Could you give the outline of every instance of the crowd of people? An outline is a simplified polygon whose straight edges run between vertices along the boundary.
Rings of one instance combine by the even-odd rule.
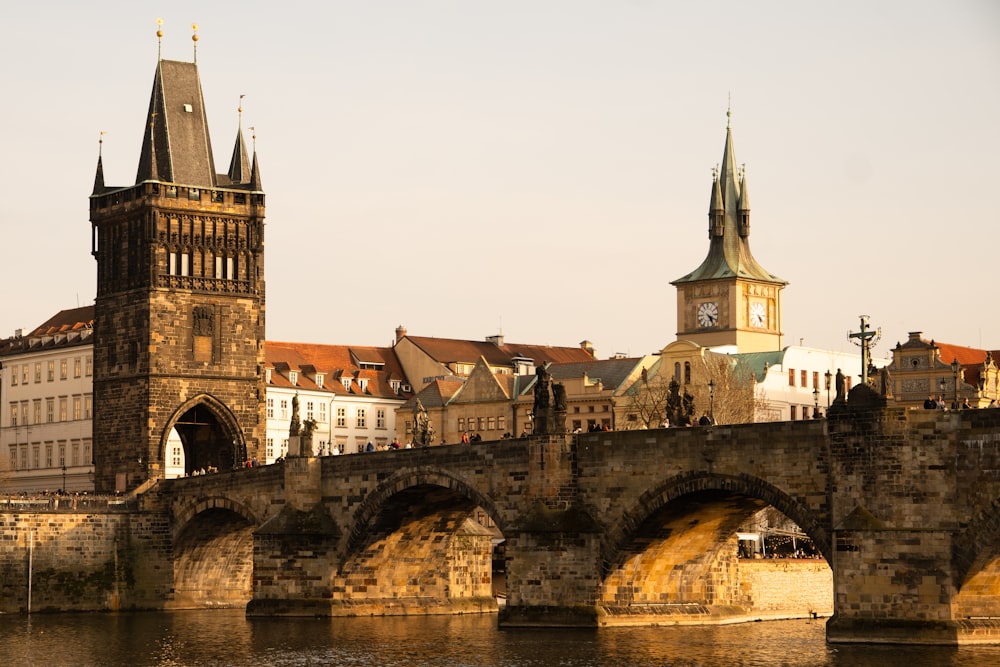
[[[924,402],[924,409],[931,410],[937,409],[942,411],[959,410],[978,409],[971,405],[968,398],[964,398],[961,402],[953,401],[950,406],[945,401],[943,396],[939,394],[936,398],[930,394]],[[1000,408],[1000,402],[996,399],[991,399],[985,409],[996,408]]]

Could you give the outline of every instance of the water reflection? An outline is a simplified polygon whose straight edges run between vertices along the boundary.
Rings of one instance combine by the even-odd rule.
[[[541,629],[498,630],[495,616],[412,617],[331,619],[246,619],[240,610],[197,612],[18,616],[0,616],[0,653],[4,666],[93,666],[112,667],[139,665],[176,666],[222,665],[233,666],[379,665],[383,667],[554,667],[630,667],[641,665],[680,667],[732,666],[737,667],[913,667],[917,665],[950,665],[968,667],[1000,663],[1000,646],[971,648],[826,645],[823,621],[803,620],[707,627],[619,628],[596,630]]]

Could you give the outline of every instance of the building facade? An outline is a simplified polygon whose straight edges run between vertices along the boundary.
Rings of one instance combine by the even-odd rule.
[[[892,363],[887,367],[888,383],[892,398],[896,403],[919,408],[929,399],[940,401],[950,409],[959,408],[967,402],[973,408],[990,407],[1000,400],[1000,372],[997,365],[998,351],[990,351],[925,340],[919,331],[909,333],[907,341],[896,344],[892,351]]]
[[[100,491],[123,491],[166,474],[172,431],[181,439],[187,469],[228,468],[260,454],[264,436],[264,198],[255,151],[251,160],[239,131],[227,174],[216,172],[197,64],[161,59],[157,62],[135,185],[106,186],[100,156],[91,201],[92,253],[97,263],[94,352],[94,423],[95,487]]]
[[[397,409],[414,395],[392,348],[272,342],[266,344],[266,408],[267,426],[265,448],[261,462],[270,463],[289,454],[290,429],[297,401],[299,423],[312,423],[311,437],[300,440],[301,450],[296,452],[293,441],[292,453],[306,455],[334,455],[366,452],[369,442],[376,450],[392,446],[397,434]]]
[[[0,453],[0,495],[43,491],[81,492],[93,490],[93,456],[91,427],[93,407],[92,379],[93,371],[93,306],[62,311],[29,333],[20,332],[0,343]]]

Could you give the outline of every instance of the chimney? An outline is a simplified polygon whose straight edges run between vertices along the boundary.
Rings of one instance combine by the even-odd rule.
[[[491,343],[498,347],[502,347],[504,343],[504,339],[503,334],[495,334],[497,335],[487,336],[486,341]]]
[[[407,329],[402,325],[398,325],[395,331],[396,336],[395,339],[395,343],[399,343],[403,337],[407,336]]]
[[[585,340],[580,342],[580,347],[591,355],[591,357],[596,358],[596,353],[594,349],[593,344],[589,340]]]

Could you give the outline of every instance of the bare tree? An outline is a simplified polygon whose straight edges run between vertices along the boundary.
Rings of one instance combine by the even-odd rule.
[[[622,418],[616,420],[616,427],[622,430],[631,430],[653,428],[658,428],[663,425],[670,388],[670,382],[661,374],[649,375],[644,367],[639,379],[628,388],[623,394],[622,409]]]
[[[747,363],[739,363],[739,358],[730,355],[707,352],[704,357],[704,372],[706,376],[699,384],[701,391],[707,392],[708,382],[712,382],[711,397],[706,393],[700,396],[700,402],[706,409],[711,411],[714,423],[721,424],[754,423],[756,415],[762,412],[766,407],[766,400],[764,394],[757,385],[752,368]]]

